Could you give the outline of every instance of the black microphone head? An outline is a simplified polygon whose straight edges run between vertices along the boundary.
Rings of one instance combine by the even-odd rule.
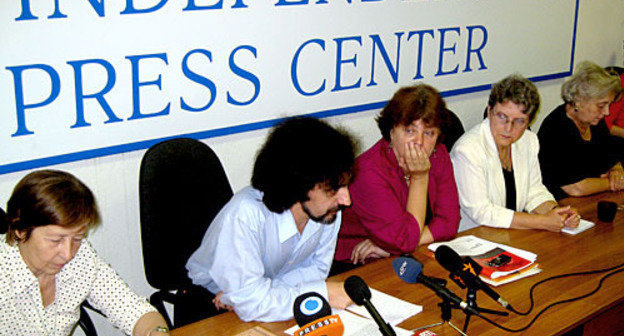
[[[354,303],[361,306],[367,301],[371,300],[371,293],[369,288],[362,278],[358,276],[354,275],[347,278],[344,284],[345,291]]]
[[[293,308],[294,318],[296,322],[300,327],[325,316],[331,315],[331,308],[326,299],[316,292],[308,292],[297,297],[294,303]]]
[[[451,248],[445,245],[440,245],[435,251],[435,258],[441,266],[442,266],[447,270],[451,272],[457,272],[462,270],[463,266],[463,261],[460,255]]]
[[[418,283],[418,278],[422,271],[422,264],[417,260],[413,258],[407,257],[400,257],[393,260],[392,265],[395,272],[402,280],[408,283]]]

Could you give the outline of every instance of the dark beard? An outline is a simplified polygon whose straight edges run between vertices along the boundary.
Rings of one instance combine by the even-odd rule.
[[[314,216],[306,205],[302,201],[301,205],[303,210],[309,218],[316,222],[318,222],[324,224],[332,224],[336,221],[338,211],[339,211],[345,208],[342,206],[338,206],[334,208],[330,209],[324,214],[320,216]]]

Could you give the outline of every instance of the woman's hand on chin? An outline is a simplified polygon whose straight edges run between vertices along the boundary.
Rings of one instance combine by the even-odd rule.
[[[431,165],[429,158],[430,153],[428,153],[418,145],[417,145],[410,142],[405,144],[404,156],[400,157],[398,161],[399,165],[405,174],[410,178],[425,174],[429,172]]]

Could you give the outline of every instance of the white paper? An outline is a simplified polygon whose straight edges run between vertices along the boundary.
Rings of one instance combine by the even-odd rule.
[[[498,247],[533,262],[537,259],[537,255],[531,252],[505,245],[485,240],[472,235],[459,237],[451,241],[445,242],[433,243],[428,245],[429,250],[434,251],[441,245],[446,245],[450,247],[461,256],[470,256],[481,255]]]
[[[422,311],[422,306],[411,303],[397,298],[377,290],[371,288],[371,301],[385,321],[389,323],[393,326],[396,326],[410,317],[419,313]],[[347,310],[368,318],[372,318],[364,306],[350,305]]]
[[[596,224],[592,222],[582,219],[581,219],[578,226],[575,228],[564,227],[561,231],[567,234],[574,235],[575,235],[588,229],[594,226]]]

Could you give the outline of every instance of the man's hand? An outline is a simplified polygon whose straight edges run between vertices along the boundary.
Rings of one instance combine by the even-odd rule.
[[[215,306],[218,310],[224,309],[230,311],[234,310],[232,309],[234,308],[230,306],[222,303],[220,299],[223,294],[223,293],[221,290],[215,297],[212,301]]]
[[[353,303],[349,297],[344,289],[344,282],[330,281],[329,279],[326,283],[328,292],[328,300],[331,307],[339,309],[344,309]]]
[[[373,243],[370,239],[366,239],[355,246],[352,252],[351,256],[351,260],[354,264],[361,263],[363,264],[367,258],[385,258],[390,256],[390,253],[389,253]]]

